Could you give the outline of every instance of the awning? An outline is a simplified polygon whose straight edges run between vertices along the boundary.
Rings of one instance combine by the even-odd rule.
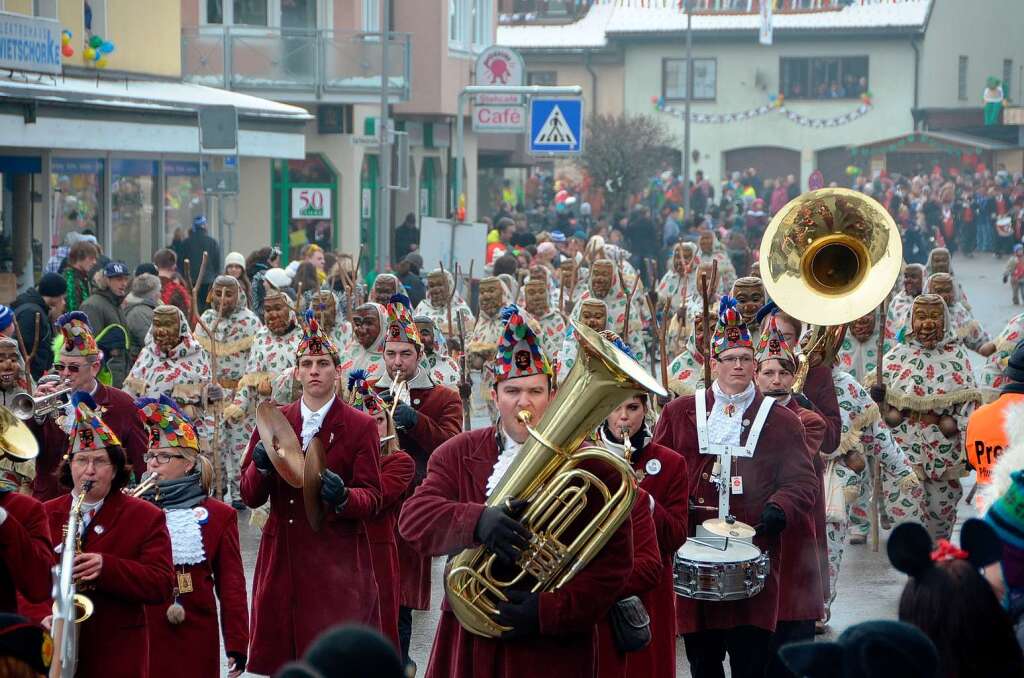
[[[920,131],[907,133],[856,146],[850,148],[862,154],[881,151],[894,152],[926,152],[937,149],[952,152],[973,153],[1016,150],[1022,147],[976,135],[952,131]]]
[[[0,79],[0,146],[10,147],[195,154],[199,152],[198,109],[206,105],[234,105],[239,112],[239,155],[251,157],[305,158],[305,125],[312,117],[305,109],[244,94],[181,82],[167,81],[36,76],[19,78]]]

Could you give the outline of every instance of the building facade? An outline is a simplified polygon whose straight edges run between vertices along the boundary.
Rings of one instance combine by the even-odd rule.
[[[955,0],[776,2],[771,45],[758,44],[760,21],[758,1],[724,2],[696,1],[692,22],[693,85],[686,85],[685,15],[676,7],[652,8],[643,3],[599,3],[571,23],[541,23],[503,17],[497,41],[524,53],[529,71],[574,57],[577,68],[592,54],[622,54],[623,76],[600,81],[599,102],[621,83],[622,111],[632,114],[651,114],[661,119],[682,143],[683,109],[688,89],[692,107],[691,144],[696,169],[714,180],[753,166],[764,177],[795,175],[804,184],[814,169],[821,169],[827,181],[845,182],[845,168],[853,163],[874,171],[889,168],[904,172],[956,160],[969,153],[981,154],[994,166],[1020,164],[1020,148],[1015,137],[1002,139],[998,130],[982,129],[982,94],[989,75],[1008,81],[1007,94],[1018,90],[1024,47],[1006,27],[1008,22],[1024,20],[1024,7],[1012,0],[986,2],[984,11]],[[558,82],[587,86],[589,79],[577,73],[578,82]],[[562,68],[557,77],[572,77],[570,68]],[[946,135],[913,134],[931,130]]]

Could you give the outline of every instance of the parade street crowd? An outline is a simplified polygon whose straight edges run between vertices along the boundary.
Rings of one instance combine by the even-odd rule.
[[[421,259],[415,217],[403,223],[392,272],[366,273],[355,256],[308,243],[287,263],[275,247],[223,254],[200,215],[189,232],[134,269],[105,255],[93,233],[72,232],[37,281],[0,315],[0,676],[51,676],[51,664],[82,678],[239,676],[648,677],[675,677],[677,639],[694,678],[804,676],[959,678],[1024,674],[1024,312],[997,328],[979,322],[954,264],[968,257],[989,257],[1008,289],[1003,306],[1018,305],[1024,278],[1024,178],[976,164],[869,178],[852,173],[848,185],[804,193],[792,177],[762,178],[753,170],[686,184],[667,170],[622,206],[598,205],[585,186],[537,174],[521,198],[507,189],[494,200],[482,276]],[[846,553],[880,540],[893,569],[906,575],[897,617],[856,623],[826,642]],[[821,237],[838,238],[893,266],[814,260]],[[414,612],[439,607],[426,666],[409,657]],[[838,320],[825,299],[831,286],[873,301],[862,313]],[[262,531],[250,587],[243,568],[239,520]],[[805,302],[777,293],[781,270],[810,271]],[[431,598],[435,558],[446,558],[443,599]],[[957,521],[966,500],[980,517]]]

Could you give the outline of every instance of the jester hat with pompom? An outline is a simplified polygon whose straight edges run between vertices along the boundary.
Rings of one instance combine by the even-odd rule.
[[[143,423],[149,434],[149,449],[172,448],[170,447],[185,448],[199,451],[199,443],[194,426],[189,418],[180,409],[177,403],[163,393],[159,398],[139,398],[134,404],[139,410]]]
[[[365,369],[355,369],[349,375],[348,379],[349,405],[372,416],[381,411],[387,411],[386,402],[372,388],[368,380],[370,375]]]
[[[73,311],[64,314],[59,317],[56,323],[62,334],[63,344],[61,351],[63,355],[85,357],[90,357],[99,355],[99,350],[86,314],[81,311]]]
[[[725,351],[736,348],[748,348],[753,350],[753,345],[746,325],[739,311],[736,299],[727,295],[721,298],[717,323],[712,340],[712,354],[716,358]]]
[[[413,316],[411,302],[408,297],[402,294],[395,294],[390,299],[386,307],[387,313],[387,324],[385,335],[385,342],[403,342],[415,345],[419,350],[423,351],[423,342]]]
[[[296,351],[296,363],[304,356],[330,355],[337,363],[339,360],[338,349],[329,336],[325,333],[316,319],[312,309],[307,309],[304,314],[302,325],[303,335]]]
[[[505,326],[502,334],[498,341],[496,354],[491,368],[496,377],[497,381],[543,374],[553,378],[554,374],[549,361],[542,349],[538,338],[517,306],[513,304],[503,308],[500,317]]]
[[[81,391],[72,395],[71,402],[75,410],[75,418],[70,436],[71,440],[70,455],[72,456],[83,450],[98,450],[121,445],[120,440],[112,430],[103,420],[100,415],[100,409],[91,395]]]

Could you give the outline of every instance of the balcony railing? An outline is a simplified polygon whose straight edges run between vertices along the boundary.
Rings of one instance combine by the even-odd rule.
[[[663,9],[680,9],[686,1],[695,14],[747,14],[760,12],[760,2],[772,1],[774,13],[799,13],[841,10],[850,5],[880,4],[884,2],[893,3],[901,0],[628,0],[620,1],[622,5],[628,7]],[[499,23],[505,25],[570,23],[582,19],[597,0],[499,0]]]
[[[278,96],[291,100],[369,99],[380,96],[382,51],[379,34],[350,31],[289,29],[230,26],[204,26],[182,28],[182,73],[185,81],[226,89]],[[406,33],[390,33],[388,37],[388,86],[391,98],[396,101],[407,101],[410,93],[410,35]]]

